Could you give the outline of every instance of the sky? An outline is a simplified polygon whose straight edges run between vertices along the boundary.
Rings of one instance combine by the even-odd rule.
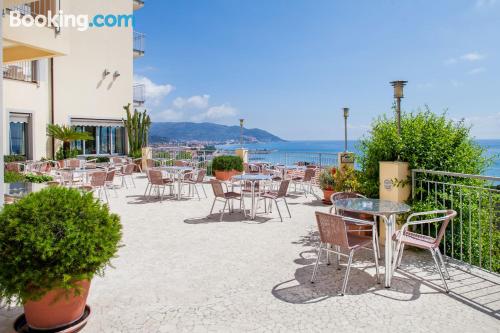
[[[388,82],[395,80],[407,80],[403,110],[415,111],[428,105],[434,113],[446,112],[450,118],[458,121],[463,118],[473,126],[472,133],[477,138],[500,139],[500,0],[415,0],[411,1],[377,0],[147,0],[145,7],[136,12],[136,30],[146,34],[146,55],[134,62],[135,82],[146,84],[147,108],[154,121],[204,121],[237,126],[243,117],[247,128],[261,128],[288,140],[334,140],[343,138],[343,106],[351,109],[348,128],[350,140],[366,135],[372,120],[384,114],[392,114],[393,89]]]

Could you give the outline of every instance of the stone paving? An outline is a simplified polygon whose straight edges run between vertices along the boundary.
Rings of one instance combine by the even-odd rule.
[[[292,196],[289,200],[293,218],[281,223],[275,211],[270,215],[260,214],[255,221],[248,221],[238,212],[226,216],[223,222],[218,222],[218,215],[207,216],[213,199],[207,186],[208,199],[170,200],[147,202],[142,196],[147,182],[140,176],[136,189],[120,189],[117,197],[111,197],[110,208],[122,216],[124,245],[105,277],[94,279],[88,303],[92,308],[92,317],[83,333],[112,332],[314,332],[318,331],[363,332],[500,332],[500,277],[461,266],[451,266],[450,295],[443,293],[440,280],[433,268],[430,256],[422,252],[406,251],[401,268],[394,278],[392,289],[386,289],[375,283],[373,261],[370,252],[359,254],[352,269],[346,296],[338,296],[345,267],[338,271],[332,266],[321,265],[316,284],[309,283],[316,256],[314,250],[317,238],[313,211],[327,211],[327,207],[314,197]],[[13,321],[22,311],[17,308],[0,310],[0,332],[10,333]]]

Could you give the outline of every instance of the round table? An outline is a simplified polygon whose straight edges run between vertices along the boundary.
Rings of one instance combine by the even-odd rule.
[[[252,201],[251,212],[251,219],[254,220],[256,215],[255,194],[255,184],[261,181],[268,181],[272,180],[272,176],[268,175],[260,174],[246,174],[244,175],[238,175],[233,177],[232,180],[234,181],[249,182],[251,183],[251,197]],[[243,189],[244,183],[243,185],[242,183],[242,191]]]
[[[194,168],[193,167],[183,166],[164,166],[160,168],[168,173],[174,174],[174,177],[177,177],[178,189],[177,199],[181,201],[182,195],[182,187],[183,175],[187,172],[193,172]]]
[[[410,212],[411,207],[405,204],[386,200],[362,198],[354,198],[350,199],[335,200],[334,204],[337,209],[347,211],[372,215],[381,217],[384,222],[386,234],[385,241],[385,255],[384,259],[385,263],[385,287],[389,288],[391,284],[391,276],[393,260],[393,246],[392,237],[395,231],[396,217],[399,214]]]

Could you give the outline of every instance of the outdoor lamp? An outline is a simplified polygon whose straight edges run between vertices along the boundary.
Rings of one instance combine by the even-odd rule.
[[[102,74],[104,78],[108,76],[110,74],[110,70],[109,72],[106,68],[103,72],[103,74]]]
[[[120,71],[115,71],[113,75],[114,80],[115,79],[119,77],[120,76],[122,75],[118,72]]]
[[[344,151],[347,152],[347,121],[349,114],[349,108],[345,107],[344,109],[343,107],[344,121],[345,139],[345,147]]]
[[[399,80],[397,81],[392,81],[391,84],[394,88],[394,98],[396,99],[400,98],[404,98],[404,87],[408,81],[403,81]]]
[[[243,148],[243,135],[244,119],[242,118],[238,121],[240,121],[240,144]]]

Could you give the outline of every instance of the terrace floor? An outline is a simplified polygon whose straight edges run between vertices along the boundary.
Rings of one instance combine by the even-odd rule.
[[[466,268],[451,267],[450,295],[443,293],[440,280],[433,268],[430,256],[422,252],[405,251],[402,269],[393,279],[393,287],[389,290],[375,283],[373,262],[370,253],[360,253],[352,269],[346,296],[337,296],[345,268],[340,273],[332,266],[321,266],[315,285],[308,283],[316,256],[313,247],[316,241],[314,210],[327,211],[327,207],[316,199],[292,196],[289,200],[293,218],[281,223],[276,215],[270,216],[261,215],[254,221],[240,221],[242,215],[235,213],[226,217],[223,223],[218,222],[218,215],[207,218],[212,201],[208,186],[209,199],[154,202],[147,203],[142,197],[147,181],[141,177],[137,181],[137,189],[119,190],[118,198],[111,197],[110,208],[122,216],[123,228],[123,247],[104,278],[94,278],[88,303],[92,308],[93,314],[84,332],[191,332],[292,331],[425,332],[500,332],[500,277],[475,270],[467,272]],[[4,310],[0,311],[0,332],[10,332],[14,319],[21,313],[21,309]]]

